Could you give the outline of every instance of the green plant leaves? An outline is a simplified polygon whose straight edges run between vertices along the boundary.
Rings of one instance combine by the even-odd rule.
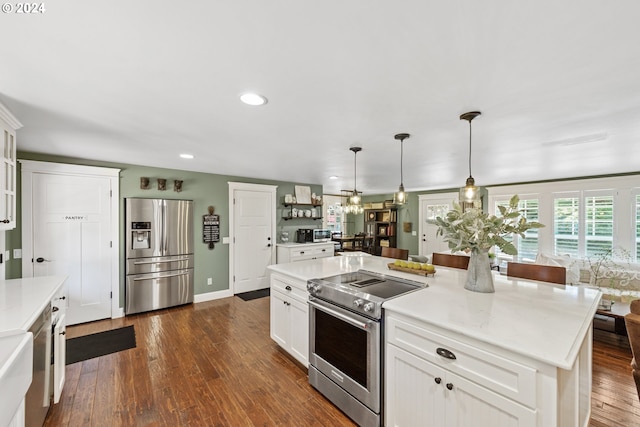
[[[453,202],[453,208],[443,217],[437,217],[426,222],[438,226],[437,235],[441,235],[452,251],[469,250],[487,250],[496,245],[503,252],[510,255],[517,255],[517,248],[504,237],[514,234],[524,237],[525,230],[544,227],[541,223],[527,221],[518,208],[519,196],[513,195],[509,202],[509,206],[498,205],[500,216],[490,215],[479,209],[468,209],[463,212],[461,206],[457,203]]]

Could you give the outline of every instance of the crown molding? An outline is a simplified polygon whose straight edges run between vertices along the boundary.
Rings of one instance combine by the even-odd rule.
[[[23,126],[13,114],[1,103],[0,104],[0,119],[4,120],[6,122],[15,130],[22,128]]]

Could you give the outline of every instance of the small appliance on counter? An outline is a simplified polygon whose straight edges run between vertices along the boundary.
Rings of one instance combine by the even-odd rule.
[[[331,240],[331,231],[327,229],[301,229],[303,228],[297,230],[296,235],[297,236],[296,241],[298,243],[314,243],[327,242]]]
[[[331,230],[325,229],[314,229],[313,232],[313,242],[329,242],[331,239]]]
[[[296,241],[298,243],[308,243],[313,242],[313,229],[302,229],[302,228],[297,230],[296,235],[297,236]]]

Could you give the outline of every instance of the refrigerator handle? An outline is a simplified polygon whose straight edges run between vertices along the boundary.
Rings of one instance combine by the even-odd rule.
[[[182,276],[190,274],[191,273],[187,271],[185,272],[176,273],[172,274],[160,275],[155,275],[152,277],[135,277],[134,276],[133,281],[143,281],[157,279],[161,279],[175,277]]]
[[[161,204],[161,209],[162,213],[161,218],[162,218],[161,229],[161,247],[162,255],[167,255],[168,250],[167,248],[167,244],[166,221],[166,217],[167,211],[166,206],[166,202],[164,199]]]
[[[191,259],[189,258],[175,258],[177,259],[161,260],[140,261],[136,261],[132,264],[137,265],[144,265],[149,264],[164,263],[173,262],[184,261],[188,261]]]

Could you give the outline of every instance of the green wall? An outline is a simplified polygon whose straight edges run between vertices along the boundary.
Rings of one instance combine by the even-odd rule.
[[[120,282],[121,308],[124,302],[124,198],[133,197],[179,199],[194,200],[194,269],[195,295],[228,289],[229,275],[229,244],[216,243],[214,250],[208,249],[208,245],[202,242],[202,216],[208,213],[207,206],[214,206],[216,214],[220,214],[220,237],[229,236],[229,221],[228,182],[242,182],[277,186],[277,198],[278,206],[276,213],[277,236],[273,236],[275,241],[279,242],[280,231],[291,230],[290,239],[294,240],[296,228],[318,228],[322,226],[322,222],[308,219],[284,220],[282,203],[286,193],[295,194],[294,185],[309,185],[315,194],[322,194],[322,186],[233,176],[204,173],[93,161],[23,152],[18,152],[18,159],[116,168],[120,169],[120,201],[119,205],[120,219]],[[6,233],[6,251],[22,247],[20,213],[17,214],[19,219],[16,229]],[[6,279],[22,277],[21,260],[10,260],[6,266]],[[149,190],[140,190],[140,177],[149,177],[152,184]],[[167,191],[159,191],[156,184],[156,178],[167,178]],[[184,180],[182,192],[173,192],[173,179]],[[18,182],[18,210],[21,205],[21,190]],[[213,278],[213,285],[207,285],[207,278]]]

